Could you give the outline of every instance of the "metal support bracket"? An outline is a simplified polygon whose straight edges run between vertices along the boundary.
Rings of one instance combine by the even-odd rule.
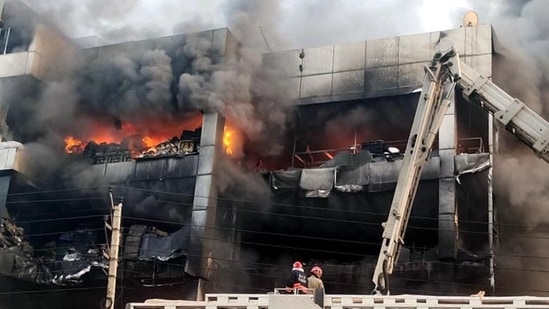
[[[524,103],[519,100],[515,98],[505,111],[498,111],[494,113],[495,118],[502,124],[505,126],[525,107]]]
[[[467,87],[463,89],[463,94],[465,94],[468,98],[473,92],[474,91],[479,89],[483,86],[489,81],[489,79],[482,75],[479,75],[473,82],[472,84],[471,84]]]
[[[548,132],[544,132],[536,142],[534,143],[532,147],[533,147],[535,151],[541,154],[549,152],[549,130]]]

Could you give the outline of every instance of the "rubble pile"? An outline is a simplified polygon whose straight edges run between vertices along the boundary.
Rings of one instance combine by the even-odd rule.
[[[114,143],[102,143],[98,144],[94,141],[90,141],[85,148],[83,152],[84,155],[92,159],[93,164],[111,163],[129,161],[132,159],[131,152],[128,148],[122,146],[122,145]]]
[[[35,250],[29,242],[25,240],[24,230],[16,225],[14,221],[8,218],[2,218],[0,225],[0,275],[38,284],[43,285],[72,286],[83,282],[82,275],[89,273],[93,268],[108,269],[108,263],[103,254],[105,248],[104,245],[98,245],[90,238],[91,234],[89,229],[78,230],[68,235],[63,235],[56,241],[49,242],[42,250]],[[42,251],[39,257],[35,251]]]
[[[134,159],[147,159],[165,157],[183,156],[196,153],[198,152],[200,143],[201,127],[193,131],[184,130],[180,136],[175,136],[152,147],[147,148],[142,139],[135,136],[129,137],[119,144],[115,143],[98,143],[94,141],[89,141],[83,151],[69,151],[69,153],[81,153],[86,157],[90,158],[93,164],[97,164],[112,163],[130,161]]]
[[[197,145],[194,141],[190,140],[180,140],[177,138],[173,138],[173,139],[163,142],[141,153],[137,158],[151,158],[171,156],[182,156],[198,152],[199,145]]]

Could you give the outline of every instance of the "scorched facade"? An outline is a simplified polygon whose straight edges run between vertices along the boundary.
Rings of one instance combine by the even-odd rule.
[[[157,297],[194,299],[206,292],[266,292],[282,284],[286,271],[294,260],[323,265],[330,293],[370,293],[370,276],[400,166],[403,148],[412,122],[423,77],[423,65],[430,60],[438,40],[450,36],[466,63],[490,77],[492,66],[492,28],[486,25],[406,36],[263,54],[241,45],[227,28],[133,42],[81,47],[52,28],[21,3],[15,0],[4,3],[0,63],[0,85],[2,89],[0,208],[5,224],[0,265],[2,288],[0,303],[15,302],[21,307],[38,308],[43,304],[70,307],[62,298],[78,299],[94,308],[105,293],[105,261],[101,253],[105,247],[104,216],[109,214],[108,188],[124,204],[122,258],[119,273],[119,304]],[[424,171],[405,241],[406,249],[393,283],[394,293],[468,293],[486,287],[489,274],[486,228],[490,190],[489,173],[491,134],[489,117],[456,96],[439,133],[436,149]]]

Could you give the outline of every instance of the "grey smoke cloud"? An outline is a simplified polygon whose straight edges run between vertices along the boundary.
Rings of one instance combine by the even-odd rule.
[[[154,1],[146,0],[124,0],[115,2],[87,0],[82,1],[62,0],[51,1],[31,0],[22,0],[42,15],[50,17],[51,22],[55,24],[70,37],[79,37],[98,36],[110,42],[116,42],[149,38],[170,35],[176,30],[184,30],[178,33],[201,30],[223,26],[215,21],[221,16],[210,12],[218,12],[218,4],[214,1],[189,0],[184,3],[173,0]]]
[[[39,125],[43,128],[52,128],[59,127],[67,129],[72,125],[70,118],[65,118],[59,114],[59,111],[64,111],[65,115],[72,115],[75,111],[78,100],[78,96],[75,90],[76,84],[71,81],[52,81],[54,82],[47,83],[43,89],[41,100],[41,104],[36,105],[36,112],[35,114]]]
[[[268,42],[273,49],[299,48],[436,30],[422,23],[420,16],[430,9],[435,15],[444,13],[454,20],[449,28],[458,26],[466,8],[478,10],[481,22],[492,23],[499,44],[493,76],[495,82],[513,95],[517,96],[538,112],[548,115],[548,88],[549,57],[547,53],[549,41],[548,3],[542,0],[520,1],[498,1],[472,0],[464,2],[464,6],[448,12],[434,8],[428,1],[337,1],[319,0],[297,1],[242,1],[187,5],[183,7],[180,1],[166,1],[156,5],[143,0],[111,1],[51,1],[27,0],[35,9],[47,13],[69,33],[93,33],[114,41],[132,40],[149,36],[170,33],[203,27],[228,25],[244,45],[235,59],[224,67],[213,61],[206,40],[190,37],[183,50],[185,57],[192,59],[191,70],[180,75],[177,81],[179,108],[192,107],[218,110],[228,116],[241,119],[240,125],[252,140],[266,142],[286,127],[290,101],[280,95],[281,91],[269,81],[278,74],[276,68],[265,67],[257,53],[250,50],[266,50],[265,43],[260,35],[259,26],[264,30]],[[173,109],[173,105],[157,103],[171,100],[171,62],[175,60],[161,50],[149,50],[137,56],[123,55],[93,67],[87,67],[82,76],[89,78],[90,87],[76,90],[74,82],[58,81],[45,86],[37,123],[62,129],[75,111],[80,91],[95,111],[105,110],[111,113],[131,117],[143,110],[162,112]],[[547,166],[521,147],[515,147],[514,138],[504,134],[503,147],[507,154],[496,161],[496,195],[509,201],[513,220],[519,217],[534,228],[547,224],[544,207],[548,198]],[[50,156],[53,152],[43,145],[59,142],[59,136],[46,136],[28,147],[37,149],[37,154]],[[223,8],[224,15],[198,13],[192,9],[193,5],[219,9]],[[541,248],[530,238],[519,238],[515,243],[517,248]],[[229,170],[237,175],[223,181],[229,185],[238,180],[246,180],[230,166]],[[146,7],[151,6],[163,10],[151,11],[151,18],[143,18]],[[163,15],[163,24],[152,23],[153,16]],[[45,164],[45,173],[57,165]],[[541,249],[531,255],[549,255]],[[58,108],[67,112],[63,115],[51,111]],[[193,12],[192,16],[185,16],[185,10]],[[518,154],[509,150],[519,148]],[[275,153],[281,149],[267,149]],[[113,97],[104,95],[112,92]],[[340,119],[332,124],[339,125]]]
[[[36,177],[45,180],[62,169],[61,179],[70,185],[92,186],[96,183],[101,183],[101,179],[86,175],[85,167],[76,163],[69,167],[61,160],[41,164],[39,158],[46,152],[50,158],[60,158],[54,155],[63,149],[65,137],[70,134],[79,137],[85,137],[87,132],[92,132],[98,124],[113,126],[112,117],[122,121],[145,120],[156,116],[177,115],[189,109],[217,110],[235,121],[252,142],[268,143],[269,147],[262,148],[269,154],[278,154],[282,148],[276,141],[283,135],[288,123],[288,112],[291,108],[291,104],[273,78],[278,69],[262,63],[262,57],[255,44],[264,44],[262,41],[248,41],[248,45],[242,44],[222,64],[211,46],[211,38],[189,35],[182,48],[170,45],[158,48],[147,45],[131,45],[136,48],[120,49],[110,57],[95,57],[93,52],[79,60],[72,69],[61,76],[46,80],[38,86],[33,96],[20,102],[12,112],[14,119],[28,119],[23,129],[17,128],[20,137],[30,144],[29,153],[36,171],[44,171]],[[275,3],[247,6],[244,0],[225,6],[229,20],[234,16],[235,31],[245,36],[257,30],[258,16],[269,16]],[[73,2],[61,1],[54,6],[44,7],[41,1],[35,7],[50,10],[53,16],[63,10],[73,15],[83,14],[82,7],[69,7]],[[137,9],[142,2],[130,0],[126,11],[117,5],[112,12],[97,12],[99,20],[106,20],[115,15],[125,16]],[[245,176],[237,173],[238,167],[226,167],[234,179],[226,182],[233,182]],[[88,19],[75,20],[71,19],[56,19],[63,22],[87,25]],[[177,73],[172,70],[174,63],[183,68],[184,73],[177,79]],[[81,2],[82,6],[90,8],[91,2]],[[109,25],[104,31],[111,31],[117,25]],[[258,193],[266,188],[257,188]]]
[[[502,246],[496,254],[499,268],[496,274],[496,286],[502,287],[501,294],[523,294],[546,295],[545,291],[549,290],[549,286],[542,275],[528,270],[537,269],[547,269],[549,265],[546,259],[536,259],[535,257],[549,256],[545,241],[546,237],[546,227],[549,222],[549,212],[546,206],[549,195],[548,165],[533,155],[531,151],[509,134],[502,132],[500,142],[501,154],[495,156],[494,175],[494,192],[502,223],[509,224],[501,227],[500,234]],[[547,50],[549,42],[548,35],[549,21],[543,16],[549,12],[549,4],[545,1],[534,0],[508,2],[494,10],[492,22],[496,39],[496,51],[499,55],[494,57],[493,81],[513,96],[518,97],[534,110],[547,118],[549,114],[549,102],[547,97],[549,56],[541,50]]]
[[[130,37],[134,31],[140,31],[137,29],[145,29],[143,22],[138,24],[134,24],[133,30],[128,28],[122,33],[119,32],[121,27],[117,21],[124,20],[134,12],[139,4],[140,0],[124,0],[112,2],[106,0],[92,1],[74,1],[68,0],[52,1],[26,0],[25,2],[42,15],[61,28],[70,36],[79,36],[78,33],[90,33],[108,38],[110,33],[120,34],[125,36]]]
[[[227,1],[223,6],[226,16],[227,26],[235,32],[235,34],[245,46],[261,50],[266,50],[270,47],[275,49],[284,44],[287,39],[283,36],[282,32],[279,27],[280,22],[284,15],[283,7],[285,5],[279,1],[274,0],[256,1],[238,0],[240,1]],[[261,33],[262,30],[265,38]]]
[[[214,1],[187,0],[184,4],[176,0],[133,0],[119,1],[115,4],[107,4],[102,1],[83,0],[78,2],[69,0],[46,1],[42,0],[24,0],[38,11],[50,15],[54,21],[72,37],[95,35],[105,38],[112,42],[172,34],[176,32],[185,32],[230,26],[240,40],[248,45],[256,45],[268,50],[258,27],[262,28],[268,43],[272,49],[277,50],[325,45],[337,42],[345,42],[453,28],[460,25],[463,14],[469,8],[477,9],[485,21],[512,6],[514,1],[468,1],[464,0],[440,2],[429,0],[390,0],[386,1],[360,0],[331,1],[327,0],[235,1],[222,0]],[[241,27],[241,25],[253,25],[252,27]]]
[[[547,45],[547,23],[543,17],[548,5],[542,1],[463,1],[463,6],[456,6],[453,11],[447,13],[443,5],[435,9],[430,1],[348,1],[338,2],[322,0],[295,1],[253,1],[189,3],[184,10],[179,2],[168,0],[154,3],[142,0],[127,0],[108,5],[102,1],[58,1],[52,2],[27,0],[37,11],[48,12],[57,21],[65,29],[88,28],[103,36],[116,30],[135,26],[138,30],[161,11],[150,11],[150,18],[142,18],[146,8],[161,8],[164,15],[164,23],[149,28],[170,31],[178,25],[183,31],[186,21],[201,21],[205,26],[220,15],[200,12],[201,8],[217,8],[223,10],[222,23],[234,27],[233,31],[244,44],[235,60],[222,68],[209,57],[207,43],[203,38],[190,39],[184,47],[185,56],[193,59],[192,70],[181,75],[178,81],[180,109],[191,103],[193,107],[212,108],[232,117],[244,120],[241,124],[248,135],[257,140],[266,140],[286,125],[289,100],[279,97],[279,88],[270,83],[269,74],[276,74],[276,69],[265,67],[257,53],[249,52],[250,48],[265,50],[265,45],[257,27],[262,27],[271,46],[275,49],[288,46],[306,46],[389,36],[428,30],[419,17],[428,10],[455,18],[455,27],[461,22],[462,13],[468,8],[477,9],[482,22],[491,22],[501,45],[501,64],[495,65],[494,80],[538,111],[546,112],[545,102],[546,94],[545,82],[548,62],[543,52]],[[168,104],[157,104],[169,98],[170,81],[168,76],[172,74],[169,63],[175,60],[160,50],[150,50],[139,56],[122,55],[87,70],[84,74],[90,81],[80,90],[95,110],[106,110],[113,114],[121,114],[130,117],[142,110],[163,112],[175,108]],[[74,109],[71,103],[75,95],[70,93],[71,85],[57,84],[59,96],[45,95],[62,98],[57,103],[70,114]],[[51,113],[51,105],[47,105],[39,121],[55,123],[55,113]],[[135,34],[122,31],[115,36],[120,40],[135,38]],[[192,12],[190,17],[175,8]],[[114,93],[112,97],[103,94]]]
[[[277,154],[283,149],[277,142],[286,130],[288,123],[288,117],[292,103],[290,99],[285,93],[277,79],[277,68],[263,62],[261,54],[257,51],[262,49],[264,42],[256,40],[252,33],[256,33],[261,22],[272,20],[277,6],[275,1],[250,2],[246,1],[236,1],[226,6],[227,18],[233,26],[231,28],[238,38],[244,38],[235,52],[225,55],[222,63],[217,63],[211,56],[208,43],[203,37],[191,37],[184,48],[185,53],[192,58],[192,71],[181,75],[179,81],[179,104],[190,104],[197,108],[218,111],[234,122],[253,142],[265,142],[270,141],[270,147],[264,148],[269,155]]]
[[[164,50],[153,49],[137,51],[132,54],[122,52],[111,58],[104,57],[97,61],[86,64],[81,76],[81,81],[79,89],[81,98],[97,111],[106,111],[113,115],[129,118],[138,118],[144,115],[151,115],[169,112],[172,95],[170,88],[173,77],[171,63],[171,59]]]

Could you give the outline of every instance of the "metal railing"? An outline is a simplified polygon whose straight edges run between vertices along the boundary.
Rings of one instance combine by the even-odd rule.
[[[274,289],[274,293],[275,295],[282,294],[280,295],[297,294],[302,294],[300,295],[307,294],[313,294],[315,290],[314,289],[304,288],[298,289],[300,288],[276,288]]]
[[[391,308],[422,309],[441,309],[445,308],[462,309],[481,309],[485,308],[498,309],[534,309],[549,308],[549,297],[514,296],[510,297],[485,297],[481,293],[469,296],[439,296],[417,295],[390,295],[386,296],[376,295],[325,295],[323,308],[330,309],[387,309]],[[270,309],[272,297],[288,297],[285,309],[300,308],[304,300],[313,303],[312,295],[308,294],[304,295],[251,294],[206,294],[205,301],[163,300],[153,300],[142,303],[128,303],[125,309],[219,309],[223,308]],[[275,306],[271,308],[280,308],[280,305]]]
[[[361,144],[355,144],[347,147],[327,149],[311,150],[301,151],[293,153],[292,163],[292,167],[296,167],[296,163],[299,163],[303,167],[316,167],[334,158],[334,156],[343,151],[347,151],[353,154],[360,152],[362,147]],[[461,138],[457,140],[456,150],[457,154],[464,153],[484,153],[485,151],[484,142],[482,137],[472,137],[468,138]],[[392,141],[384,141],[386,147],[396,147],[403,151],[406,149],[407,140],[396,140]],[[437,149],[438,141],[435,141],[433,145],[433,149]]]
[[[483,153],[485,152],[483,139],[480,137],[473,137],[469,138],[462,138],[458,140],[457,150],[458,154],[461,153]]]

